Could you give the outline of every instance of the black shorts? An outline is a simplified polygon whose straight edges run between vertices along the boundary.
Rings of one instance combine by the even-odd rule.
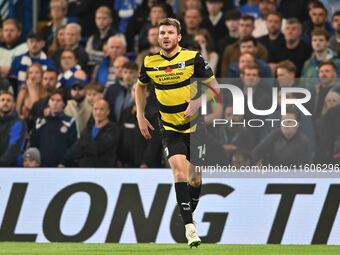
[[[197,128],[196,132],[192,133],[181,133],[173,131],[161,130],[161,138],[165,154],[168,159],[172,156],[178,154],[185,155],[189,162],[196,166],[201,166],[205,164],[206,158],[206,131],[205,127],[201,126],[202,127]]]

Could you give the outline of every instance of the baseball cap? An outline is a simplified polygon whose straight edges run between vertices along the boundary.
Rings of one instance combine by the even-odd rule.
[[[85,84],[84,81],[80,80],[81,79],[77,79],[72,83],[71,88],[75,88],[77,87],[82,89],[85,88]]]

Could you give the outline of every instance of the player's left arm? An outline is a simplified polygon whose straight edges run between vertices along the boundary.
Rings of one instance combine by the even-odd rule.
[[[207,101],[208,102],[214,98],[219,96],[220,89],[218,88],[216,79],[211,68],[210,67],[207,61],[205,61],[201,55],[198,52],[195,58],[195,64],[194,77],[200,80],[206,86],[203,86],[202,90],[202,94],[204,93],[206,95]],[[195,114],[200,107],[201,107],[202,95],[197,98],[193,99],[187,101],[188,105],[188,106],[185,112],[185,117],[189,117]],[[221,112],[215,107],[213,107],[213,112]]]

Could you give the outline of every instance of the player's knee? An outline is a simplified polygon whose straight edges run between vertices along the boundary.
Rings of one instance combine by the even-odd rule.
[[[188,178],[187,174],[186,173],[183,169],[179,168],[174,168],[173,171],[174,179],[178,182],[186,182]]]

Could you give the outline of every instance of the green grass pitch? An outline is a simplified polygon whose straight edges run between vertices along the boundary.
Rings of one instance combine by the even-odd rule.
[[[185,254],[196,255],[340,255],[340,246],[324,245],[238,245],[206,244],[203,244],[197,248],[190,249],[186,244],[94,244],[72,243],[48,243],[44,244],[34,243],[0,242],[0,254],[9,255],[84,255],[143,255],[180,255]]]

